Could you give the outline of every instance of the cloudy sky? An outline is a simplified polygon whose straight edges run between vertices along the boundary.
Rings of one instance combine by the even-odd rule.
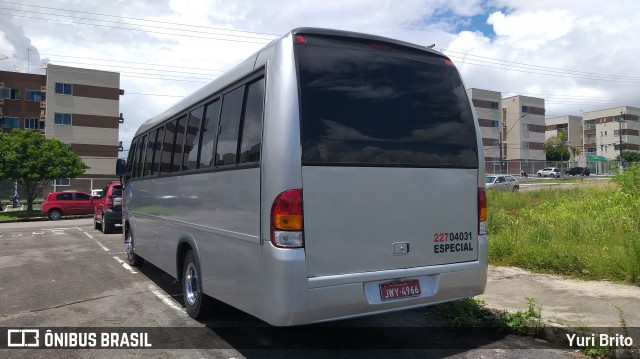
[[[432,44],[451,58],[460,71],[467,86],[502,92],[503,96],[522,95],[545,98],[547,117],[560,116],[625,105],[640,107],[640,0],[611,0],[607,1],[575,0],[317,0],[184,0],[52,0],[48,1],[24,0],[0,1],[0,64],[0,70],[45,74],[40,65],[45,63],[121,72],[121,88],[127,92],[121,98],[121,111],[126,119],[120,133],[126,149],[138,126],[147,119],[163,111],[182,97],[201,87],[272,40],[297,27],[307,26],[331,28],[376,34],[427,46]]]

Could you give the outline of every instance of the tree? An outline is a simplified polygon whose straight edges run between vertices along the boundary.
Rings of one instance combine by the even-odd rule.
[[[560,130],[558,134],[547,139],[543,145],[543,149],[546,154],[546,159],[549,161],[556,161],[569,160],[571,155],[571,154],[566,143],[568,137],[566,130]]]
[[[47,138],[38,131],[15,129],[8,133],[0,133],[0,180],[5,179],[17,181],[18,185],[25,193],[28,205],[28,210],[33,210],[33,201],[52,180],[62,178],[74,178],[84,173],[87,167],[71,147],[54,138]]]
[[[632,151],[623,151],[622,153],[622,157],[623,161],[628,163],[631,162],[640,162],[640,152]],[[620,155],[618,155],[617,157],[616,155],[616,160],[620,161]]]

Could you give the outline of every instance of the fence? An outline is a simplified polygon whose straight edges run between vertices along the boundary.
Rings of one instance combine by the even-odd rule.
[[[588,167],[591,171],[591,175],[602,175],[607,176],[619,174],[620,169],[620,162],[615,160],[607,161],[551,161],[511,160],[505,160],[503,163],[503,170],[500,169],[500,161],[485,161],[485,169],[487,173],[499,173],[520,175],[522,171],[530,175],[535,175],[538,170],[549,167],[555,167],[560,169],[563,174],[568,168],[580,166],[581,167]],[[635,163],[624,162],[622,166],[627,167]],[[639,162],[634,164],[640,165]]]

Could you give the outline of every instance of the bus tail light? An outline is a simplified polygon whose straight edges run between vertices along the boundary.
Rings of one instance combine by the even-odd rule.
[[[486,235],[486,226],[488,210],[487,203],[486,190],[483,188],[478,188],[478,235]]]
[[[271,210],[271,241],[273,245],[279,248],[300,248],[304,246],[303,235],[303,214],[302,189],[293,189],[282,192],[278,195],[274,201]]]

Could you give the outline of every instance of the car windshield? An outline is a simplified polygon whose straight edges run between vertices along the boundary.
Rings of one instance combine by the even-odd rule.
[[[486,183],[493,183],[495,181],[496,177],[494,176],[486,176]]]

